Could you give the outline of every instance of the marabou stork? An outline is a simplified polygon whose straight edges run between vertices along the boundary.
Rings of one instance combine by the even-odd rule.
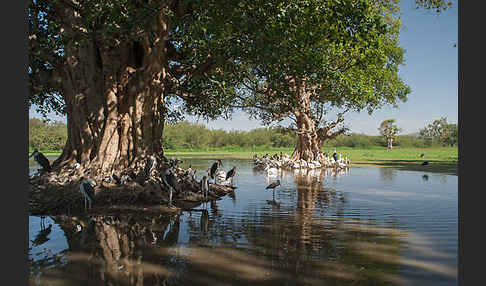
[[[231,177],[231,184],[233,184],[233,177],[235,176],[236,172],[236,167],[234,166],[231,170],[226,173],[226,180],[230,179]]]
[[[52,169],[49,161],[43,154],[39,152],[37,148],[35,148],[33,152],[29,157],[30,159],[33,155],[35,161],[40,165],[42,166],[44,172],[45,171],[50,172]]]
[[[203,195],[204,198],[207,199],[209,190],[208,177],[204,175],[201,181],[201,191]]]
[[[176,190],[177,190],[177,179],[170,168],[166,171],[165,177],[164,175],[163,179],[164,183],[168,186],[170,191],[169,196],[169,207],[172,207],[172,203],[173,191]]]
[[[217,170],[223,165],[220,159],[218,159],[217,162],[213,163],[214,164],[211,166],[209,175],[214,181],[216,185],[216,181],[215,176]]]
[[[84,198],[85,208],[85,212],[87,208],[87,202],[89,205],[90,210],[92,205],[93,204],[95,203],[94,195],[95,195],[93,186],[97,185],[96,184],[96,181],[92,179],[86,179],[83,177],[81,177],[80,190]]]

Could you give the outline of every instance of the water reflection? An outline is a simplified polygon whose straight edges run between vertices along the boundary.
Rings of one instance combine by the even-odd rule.
[[[68,263],[62,267],[44,270],[41,281],[53,285],[79,285],[85,283],[92,285],[167,285],[171,284],[210,285],[246,285],[251,282],[266,285],[276,285],[302,283],[314,285],[330,282],[345,285],[352,285],[358,282],[362,285],[378,285],[397,280],[398,267],[393,261],[401,257],[400,251],[403,247],[400,238],[405,233],[386,227],[381,227],[373,223],[341,219],[313,219],[303,210],[295,216],[276,218],[267,212],[255,218],[259,223],[245,223],[245,218],[237,224],[218,225],[211,229],[208,211],[202,209],[199,226],[188,224],[189,228],[199,228],[198,234],[191,234],[199,237],[199,242],[212,241],[213,245],[194,243],[187,247],[176,247],[180,231],[178,219],[170,220],[162,218],[97,217],[87,218],[57,217],[53,220],[60,225],[68,239],[69,251],[65,256]],[[237,239],[244,237],[252,247],[244,248],[216,244],[227,238],[228,232],[238,234]],[[78,233],[75,227],[79,224],[84,225]],[[383,259],[387,254],[390,259]]]
[[[332,170],[282,171],[277,178],[261,178],[262,174],[257,172],[255,177],[250,169],[241,168],[240,182],[242,187],[230,198],[210,202],[209,207],[201,206],[178,217],[124,215],[110,216],[78,217],[61,216],[53,218],[54,225],[60,225],[68,244],[68,250],[58,255],[62,260],[50,254],[50,260],[31,260],[31,283],[57,285],[299,285],[416,285],[428,276],[427,285],[444,285],[455,281],[457,274],[456,267],[441,262],[451,254],[434,249],[430,239],[406,229],[396,220],[383,221],[375,219],[373,213],[354,213],[346,194],[337,186],[326,182],[349,174],[349,169],[338,172]],[[283,183],[271,195],[263,187],[279,178]],[[383,172],[381,167],[376,179],[390,178],[392,182],[396,174]],[[416,273],[412,281],[407,274]],[[248,199],[260,196],[265,199]]]
[[[395,178],[397,174],[397,170],[393,168],[385,167],[380,167],[379,169],[381,178],[383,182],[392,182]]]
[[[425,173],[422,177],[423,181],[425,181],[425,182],[429,180],[429,176],[426,174]]]

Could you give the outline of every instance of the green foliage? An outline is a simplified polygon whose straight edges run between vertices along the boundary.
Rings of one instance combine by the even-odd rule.
[[[41,150],[61,150],[64,146],[66,142],[67,138],[67,128],[65,124],[61,122],[53,122],[51,123],[45,122],[37,118],[30,118],[29,121],[29,148],[37,148]]]
[[[239,147],[246,147],[250,148],[257,147],[294,147],[296,138],[295,135],[281,128],[259,128],[248,131],[236,131],[214,130],[207,129],[204,125],[191,123],[184,121],[173,124],[168,124],[165,128],[163,137],[164,147],[171,150],[184,149],[226,148]]]
[[[386,138],[386,139],[390,138],[394,139],[399,134],[397,133],[401,130],[393,123],[395,123],[395,119],[389,119],[383,121],[378,129],[380,133],[380,135]]]
[[[451,124],[447,123],[447,117],[442,117],[441,119],[435,120],[424,128],[419,131],[420,137],[422,138],[430,144],[439,143],[439,144],[453,146],[457,144],[458,140],[458,129],[457,124]]]
[[[439,13],[444,10],[445,10],[452,5],[452,1],[442,0],[416,0],[416,3],[417,9],[422,8],[429,10],[434,10],[438,13]]]
[[[247,61],[251,67],[250,73],[245,83],[248,94],[241,102],[241,106],[248,106],[251,114],[265,123],[269,123],[287,116],[292,116],[301,102],[293,96],[295,92],[289,80],[304,81],[308,91],[313,90],[310,100],[315,104],[327,104],[332,108],[340,108],[359,111],[365,109],[369,112],[388,104],[395,105],[400,100],[405,101],[410,89],[399,77],[398,68],[403,62],[403,49],[399,47],[398,35],[400,30],[400,20],[397,15],[399,7],[395,1],[325,1],[309,0],[307,1],[274,1],[272,9],[255,9],[254,13],[258,29],[262,29],[264,35],[249,35],[255,37],[252,52]],[[258,3],[262,7],[266,7],[265,3]],[[320,118],[314,114],[314,119]]]

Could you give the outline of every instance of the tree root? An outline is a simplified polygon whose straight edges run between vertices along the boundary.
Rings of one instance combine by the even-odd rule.
[[[234,187],[230,186],[209,184],[209,196],[205,200],[200,189],[200,183],[192,178],[184,175],[185,171],[176,167],[176,176],[178,180],[177,189],[173,194],[172,202],[174,207],[168,207],[169,199],[169,188],[161,181],[163,172],[155,172],[160,175],[151,175],[146,179],[142,179],[138,176],[133,176],[134,170],[129,181],[121,183],[113,181],[107,182],[100,178],[96,179],[97,184],[94,188],[95,192],[95,202],[88,212],[103,214],[115,211],[140,211],[155,212],[176,213],[184,209],[189,209],[211,200],[218,200],[234,191]],[[67,176],[65,171],[64,173],[49,173],[30,178],[29,195],[29,213],[36,215],[69,215],[85,213],[84,200],[79,188],[80,177],[72,174]]]

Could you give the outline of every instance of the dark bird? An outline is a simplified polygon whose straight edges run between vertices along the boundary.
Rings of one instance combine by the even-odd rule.
[[[228,178],[233,178],[235,176],[236,172],[236,167],[234,166],[231,170],[227,172],[226,176],[226,180],[230,179]]]
[[[422,178],[424,181],[428,181],[429,177],[427,174],[424,174],[422,177]]]
[[[52,228],[52,224],[48,224],[50,225],[46,228],[41,229],[37,235],[36,235],[35,239],[31,241],[33,246],[38,246],[48,241],[50,239],[47,237],[51,232]]]
[[[336,162],[338,161],[338,155],[336,151],[336,149],[333,154],[333,157]]]
[[[157,164],[156,156],[152,155],[148,157],[146,163],[144,170],[145,179],[149,179],[148,178],[156,168]]]
[[[428,165],[430,163],[427,161],[425,161],[421,164],[424,165]]]
[[[276,187],[280,185],[280,180],[276,180],[278,181],[272,183],[265,188],[267,189],[275,189]]]
[[[457,47],[457,44],[455,43],[454,42],[453,47]]]
[[[208,180],[207,176],[203,176],[202,180],[201,181],[201,191],[203,195],[204,198],[207,199],[209,190]]]
[[[223,166],[222,162],[218,158],[217,162],[213,163],[213,164],[210,169],[210,174],[209,174],[211,178],[211,179],[215,180],[215,176],[213,175],[215,175],[217,170],[222,166]]]
[[[86,179],[83,177],[81,177],[80,190],[84,198],[85,208],[85,212],[87,208],[87,202],[89,205],[89,209],[95,202],[94,195],[95,195],[93,186],[97,185],[96,184],[96,181],[92,179]]]
[[[173,206],[172,205],[173,190],[177,190],[177,179],[174,174],[173,174],[171,169],[168,169],[166,172],[165,176],[163,177],[164,183],[168,186],[170,191],[169,196],[169,207]]]
[[[43,154],[39,152],[37,148],[35,148],[33,152],[29,157],[30,159],[33,155],[35,161],[43,168],[43,172],[44,171],[50,172],[52,170],[49,161]]]
[[[423,152],[420,156],[420,157],[424,157],[425,154]]]

